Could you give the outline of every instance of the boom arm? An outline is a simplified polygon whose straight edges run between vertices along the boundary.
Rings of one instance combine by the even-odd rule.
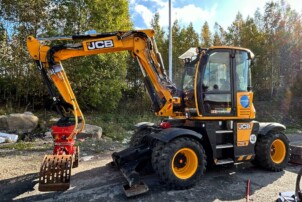
[[[77,117],[84,117],[77,102],[61,62],[70,58],[84,56],[106,53],[124,51],[130,51],[133,57],[137,58],[139,64],[144,77],[146,86],[150,95],[156,115],[161,116],[173,116],[173,102],[179,103],[179,99],[173,99],[172,94],[176,89],[173,83],[168,78],[164,69],[160,54],[157,50],[156,44],[154,38],[154,30],[142,30],[140,31],[130,31],[124,32],[120,31],[116,32],[96,34],[92,35],[79,35],[68,37],[63,37],[45,38],[37,39],[32,36],[27,37],[27,45],[31,56],[37,63],[40,70],[44,71],[44,77],[52,80],[70,109],[77,121]],[[62,45],[49,46],[43,45],[43,41],[52,41],[54,40],[63,40],[69,42]],[[49,86],[54,101],[61,103],[53,94]],[[64,109],[62,115],[67,111],[66,107],[60,107]],[[45,83],[51,83],[49,81]]]
[[[67,83],[68,80],[60,62],[69,58],[99,54],[113,52],[125,51],[126,50],[131,51],[133,57],[137,58],[144,76],[152,100],[155,107],[155,112],[161,116],[169,116],[173,115],[173,103],[172,91],[175,90],[174,84],[167,78],[160,55],[157,50],[154,38],[154,30],[144,30],[139,31],[118,32],[90,35],[79,35],[70,37],[60,38],[36,39],[30,35],[27,40],[27,45],[31,56],[42,64],[43,68],[47,70],[48,73],[66,102],[72,105],[68,91],[72,91],[68,83],[68,88],[67,89],[63,83],[64,79]],[[81,40],[81,43],[70,43],[50,47],[42,44],[41,42],[45,40],[59,40],[68,40],[73,42]],[[77,111],[79,109],[77,105]]]
[[[79,148],[75,145],[74,136],[83,130],[85,124],[84,118],[71,87],[61,62],[70,58],[84,56],[113,52],[126,51],[130,51],[133,57],[137,59],[144,77],[146,86],[150,95],[154,108],[155,113],[160,116],[174,116],[173,103],[179,104],[181,100],[172,97],[175,88],[173,83],[167,77],[163,65],[161,57],[157,50],[153,30],[144,30],[140,31],[134,31],[105,33],[90,35],[80,35],[68,37],[58,37],[42,39],[37,39],[32,36],[27,37],[27,44],[31,57],[36,61],[38,68],[59,111],[63,117],[52,127],[52,134],[54,138],[54,146],[53,155],[46,155],[41,166],[39,181],[39,191],[54,191],[65,190],[69,188],[71,167],[77,167],[79,159]],[[56,45],[52,46],[44,45],[43,41],[52,41],[54,40],[64,40],[63,45]],[[64,100],[64,102],[57,98],[52,88],[52,82],[53,82]],[[82,120],[82,126],[78,130],[78,123]],[[69,118],[70,114],[73,114],[74,120]]]

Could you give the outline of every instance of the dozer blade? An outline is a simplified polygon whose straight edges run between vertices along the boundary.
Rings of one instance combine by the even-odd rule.
[[[128,148],[119,152],[116,152],[112,154],[113,161],[112,165],[115,165],[121,171],[128,183],[129,184],[127,184],[123,186],[124,192],[128,198],[129,197],[130,197],[145,193],[149,190],[148,186],[143,182],[140,179],[139,171],[141,170],[140,166],[143,167],[148,164],[146,162],[150,161],[151,159],[151,150],[149,146],[144,144]]]
[[[40,171],[39,180],[39,191],[63,191],[69,189],[70,185],[70,179],[72,163],[72,155],[45,155]]]
[[[131,187],[127,184],[123,186],[124,192],[127,197],[130,197],[138,195],[145,193],[149,190],[148,186],[143,182],[139,182],[141,183],[134,185]]]

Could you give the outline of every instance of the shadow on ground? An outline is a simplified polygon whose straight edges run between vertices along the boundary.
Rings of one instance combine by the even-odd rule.
[[[12,201],[13,199],[21,194],[32,191],[34,191],[34,185],[37,183],[38,173],[31,173],[26,175],[9,179],[3,180],[0,181],[0,191],[1,189],[0,196],[0,200],[3,201]]]
[[[218,167],[213,168],[207,172],[195,187],[187,190],[173,190],[166,186],[161,184],[156,175],[148,175],[143,177],[143,181],[148,185],[150,190],[145,194],[127,199],[123,192],[121,185],[126,183],[121,173],[117,170],[109,166],[102,166],[89,170],[78,173],[72,176],[71,184],[71,188],[64,192],[37,192],[37,172],[20,177],[0,181],[1,200],[8,201],[15,199],[22,201],[87,201],[114,201],[160,201],[213,201],[217,199],[225,201],[234,200],[239,200],[245,198],[247,180],[251,179],[251,195],[258,190],[271,184],[283,176],[285,172],[271,172],[262,170],[254,167],[249,163],[245,163],[236,166]],[[301,166],[289,165],[286,170],[296,173]]]

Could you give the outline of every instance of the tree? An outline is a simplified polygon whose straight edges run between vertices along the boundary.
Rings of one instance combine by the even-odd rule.
[[[202,27],[201,34],[201,45],[206,48],[211,46],[212,45],[211,40],[212,42],[211,38],[211,34],[207,20]]]
[[[219,46],[224,45],[225,41],[224,43],[225,32],[223,28],[216,22],[215,21],[214,30],[215,30],[213,38],[213,45],[215,46]]]
[[[162,51],[164,47],[165,39],[165,33],[162,27],[161,28],[159,24],[159,20],[160,18],[159,13],[155,13],[155,14],[152,20],[151,19],[151,24],[152,30],[153,28],[156,34],[155,36],[157,45],[159,49],[159,52],[163,52]]]
[[[160,27],[159,20],[160,18],[159,13],[155,13],[155,14],[152,20],[151,21],[151,25],[152,29],[154,29],[156,34],[155,37],[158,49],[162,56],[165,68],[166,67],[168,67],[168,41],[166,41],[166,37],[165,32],[161,26]]]
[[[242,46],[242,42],[243,42],[241,32],[244,25],[244,21],[241,13],[239,11],[236,16],[235,20],[232,24],[232,25],[228,27],[228,33],[226,35],[226,41],[228,45],[237,46]]]
[[[189,23],[188,27],[184,28],[185,36],[185,45],[184,43],[185,47],[184,48],[186,49],[192,47],[198,47],[199,45],[199,37],[195,30],[194,29],[193,24],[191,23]]]
[[[1,21],[9,25],[5,28],[9,30],[8,49],[10,57],[7,57],[9,61],[4,67],[7,73],[3,80],[7,85],[9,96],[8,100],[15,106],[27,105],[34,106],[43,106],[47,92],[40,79],[36,79],[40,75],[28,54],[26,46],[26,37],[30,35],[40,36],[71,35],[85,32],[86,30],[94,28],[99,32],[107,32],[115,30],[127,30],[132,29],[132,25],[128,9],[128,0],[109,1],[105,0],[84,0],[66,1],[44,0],[27,1],[23,0],[17,1],[2,0],[0,3]],[[63,63],[82,108],[94,108],[110,110],[114,109],[121,97],[121,90],[126,87],[125,80],[129,54],[125,53],[115,53],[89,57],[75,58]]]
[[[81,95],[78,99],[82,107],[93,108],[110,111],[115,109],[122,96],[122,90],[127,88],[125,80],[129,58],[129,53],[110,53],[89,57],[72,59],[64,63],[68,72],[69,77],[74,81],[73,85],[76,92]],[[69,28],[66,32],[84,32],[85,30],[94,29],[98,32],[106,32],[118,30],[131,30],[132,26],[128,9],[128,2],[125,0],[112,1],[102,0],[87,1],[78,0],[69,2],[70,11],[74,8],[82,9],[77,6],[82,3],[87,12],[84,11],[80,17],[72,15],[65,20]],[[75,26],[69,26],[70,25],[77,25]]]

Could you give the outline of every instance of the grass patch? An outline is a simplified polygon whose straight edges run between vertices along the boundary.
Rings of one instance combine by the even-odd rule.
[[[0,145],[0,149],[18,150],[19,151],[41,151],[48,150],[53,148],[53,143],[43,143],[29,142],[19,141],[15,143],[8,143],[2,144]]]
[[[302,128],[300,128],[288,126],[285,132],[287,134],[301,134],[302,132]]]
[[[18,141],[20,142],[14,143],[8,143],[1,145],[0,144],[0,149],[9,149],[24,150],[32,150],[30,149],[34,148],[34,143],[30,142]]]
[[[142,122],[148,122],[159,123],[162,117],[157,117],[150,109],[150,103],[144,100],[138,101],[128,101],[126,102],[121,102],[119,107],[115,111],[111,112],[104,113],[98,112],[85,112],[86,122],[90,124],[96,125],[102,127],[104,135],[113,139],[120,141],[132,135],[128,132],[135,130],[135,124]]]
[[[156,117],[152,111],[151,113],[151,103],[148,97],[136,100],[122,100],[116,110],[109,112],[104,113],[99,110],[84,111],[84,115],[87,124],[96,125],[102,127],[103,131],[103,135],[111,138],[114,140],[120,141],[132,135],[128,132],[135,129],[134,125],[140,122],[146,121],[147,122],[159,123],[162,117]],[[53,111],[41,110],[33,111],[33,114],[39,117],[39,124],[38,128],[31,133],[28,138],[24,137],[18,139],[28,141],[33,141],[37,138],[43,137],[45,132],[48,131],[51,126],[50,119],[55,118],[60,118],[60,115]],[[0,148],[7,147],[14,148],[19,150],[32,149],[32,143],[24,143],[20,141],[20,142],[8,146],[0,146]],[[0,115],[11,111],[8,110],[4,111],[0,106]],[[19,111],[18,109],[15,110]]]

